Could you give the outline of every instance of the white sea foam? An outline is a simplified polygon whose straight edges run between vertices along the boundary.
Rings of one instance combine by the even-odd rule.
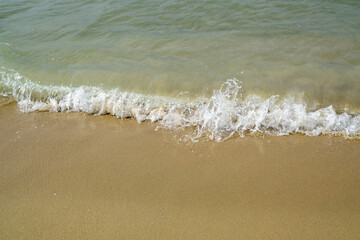
[[[84,112],[96,115],[109,114],[121,118],[133,118],[140,122],[147,121],[157,122],[160,127],[173,130],[184,127],[190,127],[196,130],[188,137],[193,141],[197,141],[201,138],[206,138],[218,141],[224,140],[234,135],[242,136],[246,133],[258,133],[274,135],[286,135],[296,133],[302,133],[307,135],[334,134],[349,137],[358,137],[360,133],[360,115],[352,115],[345,112],[341,114],[336,113],[332,106],[310,111],[304,101],[296,101],[291,98],[282,98],[275,96],[265,99],[254,95],[243,98],[241,92],[241,82],[236,79],[228,79],[219,90],[214,90],[212,97],[188,101],[178,98],[171,98],[156,96],[150,96],[113,90],[105,90],[101,88],[85,86],[78,87],[48,86],[37,84],[22,76],[14,70],[0,70],[0,95],[12,95],[18,103],[20,110],[24,112],[43,111],[53,111]]]

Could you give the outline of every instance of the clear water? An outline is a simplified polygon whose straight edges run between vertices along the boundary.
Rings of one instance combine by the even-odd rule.
[[[183,113],[184,109],[198,109],[201,101],[209,103],[223,83],[230,79],[238,79],[242,89],[232,102],[236,117],[244,115],[239,106],[250,99],[261,98],[263,103],[277,95],[280,100],[302,105],[307,114],[332,106],[335,116],[345,113],[351,118],[356,118],[360,111],[360,0],[314,0],[292,1],[283,0],[233,1],[190,0],[186,1],[165,0],[79,1],[72,0],[51,1],[31,0],[27,1],[0,1],[0,63],[1,69],[0,93],[16,95],[18,101],[28,100],[24,109],[36,110],[34,103],[47,104],[47,108],[59,111],[85,111],[97,114],[104,105],[92,102],[93,95],[106,94],[108,100],[116,90],[117,94],[131,93],[140,96],[134,106],[128,106],[130,112],[138,109],[149,114],[151,110],[163,108],[165,113],[155,121],[161,121],[170,110],[163,106],[176,102],[178,111]],[[85,105],[100,106],[92,110],[71,106],[56,108],[68,93],[78,92],[80,88],[91,94],[82,96]],[[287,131],[276,129],[276,134],[300,131],[311,132],[316,128],[301,127]],[[343,128],[325,127],[319,132],[334,131],[345,131],[351,124]],[[221,131],[242,131],[238,128],[232,129],[227,121]],[[354,129],[352,134],[360,134],[360,126],[352,122]],[[189,125],[201,127],[205,124],[197,115],[197,123]],[[152,102],[150,110],[142,109],[144,102]],[[166,104],[153,100],[166,97]],[[274,125],[267,128],[262,125],[257,130],[273,129]],[[304,119],[296,119],[297,123],[305,125]],[[254,124],[244,130],[255,130]],[[252,100],[248,103],[254,107],[256,103]],[[325,119],[322,126],[329,123]],[[212,132],[214,126],[206,130]],[[53,108],[49,107],[51,98]],[[136,118],[133,113],[128,116]]]

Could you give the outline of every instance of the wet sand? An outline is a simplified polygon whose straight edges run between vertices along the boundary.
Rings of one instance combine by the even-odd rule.
[[[337,137],[310,137],[300,136],[235,138],[222,143],[204,142],[189,144],[177,141],[185,133],[164,130],[154,131],[156,125],[148,123],[139,124],[132,120],[120,120],[110,116],[91,116],[80,113],[20,113],[14,102],[0,106],[0,239],[228,239],[359,239],[360,232],[360,144]]]

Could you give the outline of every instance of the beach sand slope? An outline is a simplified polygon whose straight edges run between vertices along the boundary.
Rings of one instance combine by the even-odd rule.
[[[140,124],[132,120],[120,120],[110,116],[92,116],[81,113],[56,113],[40,112],[27,114],[19,112],[15,103],[4,104],[0,109],[0,239],[222,239],[360,239],[360,143],[329,136],[312,137],[300,136],[235,138],[221,143],[210,142],[188,143],[178,142],[184,133],[164,130],[154,131],[156,124],[146,123]]]

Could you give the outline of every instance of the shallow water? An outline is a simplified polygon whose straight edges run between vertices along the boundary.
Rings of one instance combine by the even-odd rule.
[[[0,3],[0,62],[1,70],[0,91],[2,95],[15,94],[24,111],[50,109],[58,111],[84,111],[92,113],[106,112],[119,116],[135,117],[140,121],[149,118],[148,114],[155,109],[163,113],[153,119],[161,120],[171,111],[169,106],[177,106],[178,118],[188,119],[201,104],[208,104],[215,97],[221,106],[233,106],[226,111],[236,115],[236,121],[248,113],[238,107],[248,101],[249,107],[277,98],[292,105],[292,111],[297,113],[297,103],[308,115],[316,110],[331,108],[335,117],[345,112],[350,118],[356,118],[360,111],[360,4],[358,0],[343,1],[324,1],[320,0],[290,1],[281,0],[269,1],[159,1],[109,1],[4,1]],[[277,134],[287,134],[296,131],[316,132],[319,124],[299,117],[295,122],[301,126],[288,129],[276,130]],[[107,103],[94,100],[94,95],[105,94],[104,98],[120,98],[133,103],[124,109],[120,106],[115,106],[118,110],[102,110]],[[229,79],[239,79],[234,91],[226,92],[230,103],[217,98],[221,85]],[[188,125],[203,126],[205,119],[220,119],[225,121],[221,131],[234,131],[230,120],[213,113],[201,119]],[[246,128],[235,127],[236,131],[254,129],[267,130],[283,124],[278,118],[266,128],[260,127],[245,121]],[[338,128],[329,126],[329,119],[320,121],[325,127],[320,132],[345,131],[351,124]],[[58,107],[67,95],[67,102],[76,102],[82,96],[82,107]],[[91,95],[79,95],[80,88]],[[295,115],[282,110],[282,116]],[[355,129],[360,128],[357,122],[352,124]],[[129,91],[135,98],[130,97],[124,93]],[[210,126],[208,130],[213,131],[216,126]],[[144,102],[152,104],[147,109]],[[311,128],[303,127],[310,122]],[[351,130],[356,135],[360,130]],[[135,112],[144,114],[140,118]],[[159,104],[158,99],[166,97]],[[120,115],[129,109],[130,113]],[[237,98],[232,97],[237,90]]]

